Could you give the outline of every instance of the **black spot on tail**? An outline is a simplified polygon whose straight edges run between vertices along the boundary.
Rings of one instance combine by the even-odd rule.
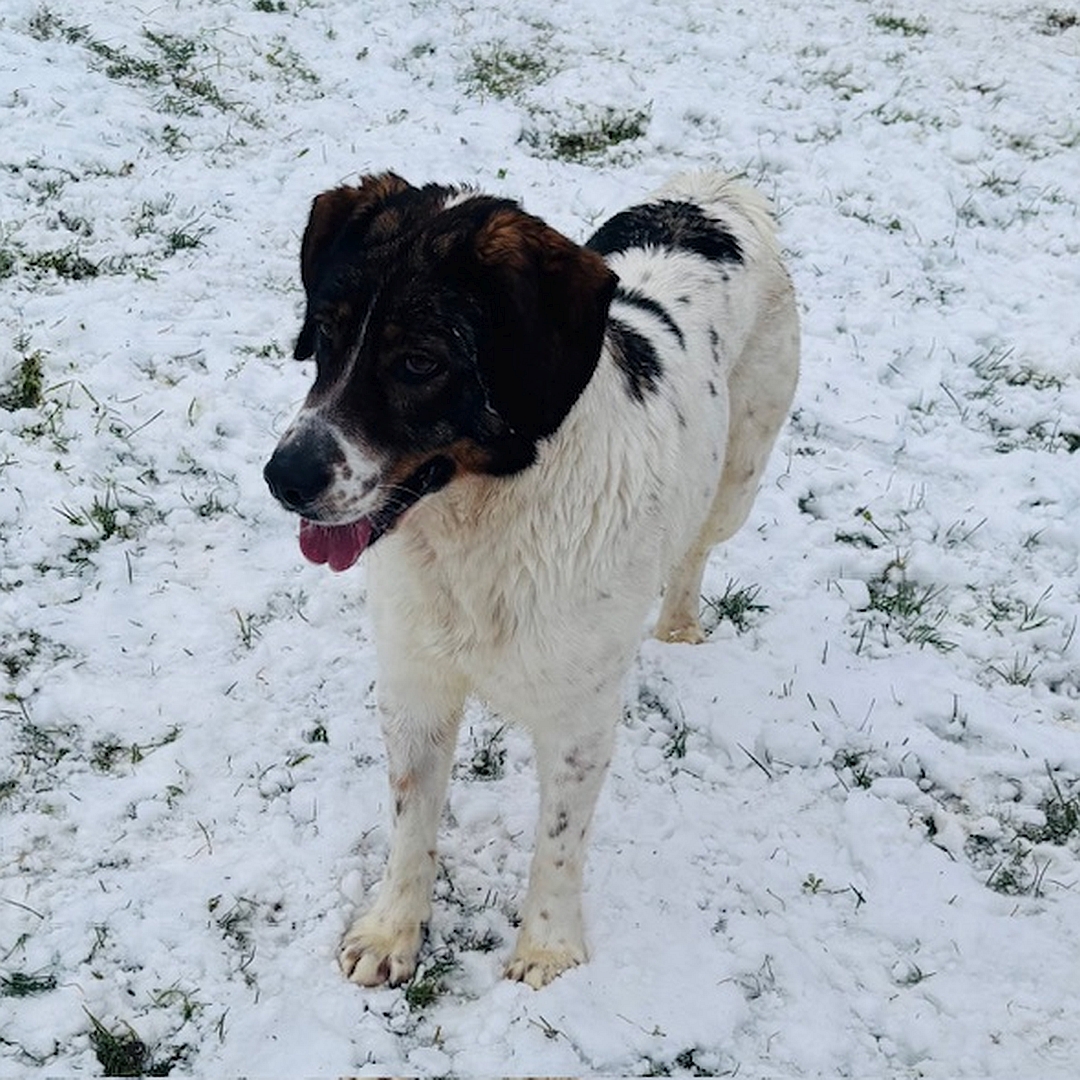
[[[635,329],[615,318],[608,318],[608,336],[615,362],[624,375],[628,392],[637,402],[644,402],[646,393],[657,393],[663,373],[662,364],[652,343]]]
[[[635,248],[655,247],[697,254],[710,261],[742,263],[742,251],[735,237],[693,203],[671,200],[665,200],[631,208],[618,214],[605,223],[587,242],[586,246],[605,256],[615,255]]]

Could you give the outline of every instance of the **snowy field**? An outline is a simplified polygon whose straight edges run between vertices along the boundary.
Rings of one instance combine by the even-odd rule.
[[[1035,0],[789,0],[743,5],[714,0],[371,4],[364,0],[5,1],[0,16],[0,1074],[591,1075],[1075,1078],[1080,1070],[1080,377],[1080,8]],[[418,976],[406,989],[363,991],[340,978],[334,952],[347,921],[382,871],[389,814],[361,565],[340,577],[302,562],[292,522],[265,492],[260,468],[305,391],[310,371],[289,359],[300,310],[298,241],[313,194],[364,171],[393,168],[412,180],[464,181],[516,198],[576,239],[679,169],[708,165],[744,173],[775,200],[805,323],[803,381],[748,526],[711,560],[704,599],[710,640],[699,648],[645,642],[628,684],[619,749],[597,814],[585,892],[592,961],[538,992],[502,980],[531,851],[536,789],[527,740],[478,708],[466,717],[444,828],[435,913]]]

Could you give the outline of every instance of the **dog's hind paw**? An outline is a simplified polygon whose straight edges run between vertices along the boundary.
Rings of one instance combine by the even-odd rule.
[[[422,934],[421,923],[409,923],[396,927],[370,914],[355,921],[341,942],[339,961],[342,971],[349,980],[362,986],[371,987],[386,983],[393,987],[399,986],[409,980],[415,972]]]
[[[699,644],[704,642],[706,638],[698,618],[690,620],[681,620],[677,622],[662,621],[655,626],[654,635],[658,640],[668,643]]]

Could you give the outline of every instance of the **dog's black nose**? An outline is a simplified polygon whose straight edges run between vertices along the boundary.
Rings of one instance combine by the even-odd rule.
[[[331,437],[321,432],[311,431],[297,436],[279,445],[264,468],[264,477],[274,497],[287,509],[301,514],[310,508],[325,491],[333,479],[333,462],[342,458],[340,449]]]

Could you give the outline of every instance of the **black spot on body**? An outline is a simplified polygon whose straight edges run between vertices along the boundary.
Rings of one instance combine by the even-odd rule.
[[[743,262],[743,255],[737,239],[718,222],[708,216],[696,204],[675,200],[665,200],[631,208],[616,215],[604,224],[587,242],[586,246],[605,256],[615,255],[632,249],[650,247],[693,253],[713,262]]]
[[[557,813],[555,821],[549,830],[549,838],[555,839],[562,835],[567,830],[569,823],[569,818],[566,810],[561,810]]]
[[[573,751],[564,757],[564,763],[568,770],[568,778],[577,783],[582,783],[587,779],[589,774],[594,771],[596,767],[595,763],[581,757],[577,751]]]
[[[608,324],[608,336],[615,362],[623,374],[629,396],[643,404],[647,393],[657,394],[663,373],[662,364],[652,343],[635,329],[615,318],[610,318]]]
[[[715,326],[710,326],[709,331],[709,339],[713,364],[718,367],[721,363],[720,340],[719,334]]]
[[[681,348],[685,349],[685,340],[682,330],[664,306],[654,299],[635,289],[628,289],[620,286],[616,288],[613,299],[614,303],[621,303],[647,313],[655,318],[671,332],[678,342]]]

